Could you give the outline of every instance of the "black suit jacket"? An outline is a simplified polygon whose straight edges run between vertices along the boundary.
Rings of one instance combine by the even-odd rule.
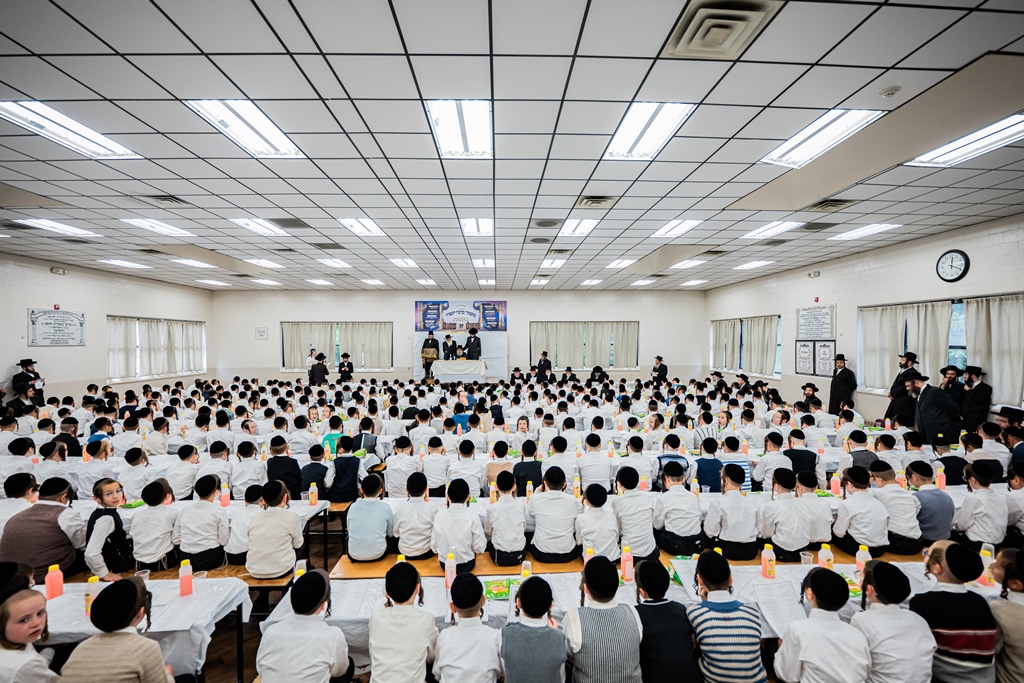
[[[850,369],[845,367],[835,372],[831,382],[828,412],[833,415],[838,415],[840,411],[840,401],[852,399],[851,398],[858,385],[855,375]]]
[[[311,385],[318,385],[326,383],[329,373],[329,367],[324,363],[318,362],[311,365],[309,377]]]
[[[467,360],[477,360],[481,359],[482,354],[481,339],[477,336],[471,336],[467,339],[467,343],[465,349]]]
[[[917,401],[915,421],[917,431],[921,433],[926,443],[931,442],[940,434],[954,443],[959,435],[958,424],[959,412],[955,404],[943,390],[931,385],[925,385]]]
[[[578,376],[574,373],[563,373],[561,380],[563,382],[578,382]]]
[[[969,390],[965,389],[962,410],[962,428],[972,434],[982,423],[987,422],[992,399],[992,387],[981,380]]]
[[[437,339],[432,339],[428,338],[424,340],[422,345],[421,350],[431,348],[439,351],[439,343]]]
[[[652,368],[652,380],[656,381],[663,382],[667,381],[668,367],[665,363],[661,363],[661,364]]]
[[[34,387],[34,383],[42,377],[38,372],[23,371],[15,374],[12,378],[10,389],[15,390],[20,384],[29,385]],[[44,406],[44,391],[41,389],[36,389],[33,399],[33,403],[38,406]]]
[[[542,358],[537,363],[538,374],[549,375],[552,370],[552,363],[550,359]]]
[[[961,411],[961,416],[963,413],[963,405],[966,394],[963,383],[956,381],[956,382],[943,388],[943,389],[949,396]]]
[[[351,361],[341,361],[338,367],[339,377],[339,381],[352,381],[354,365]]]
[[[77,438],[69,434],[60,433],[55,436],[53,441],[57,441],[65,444],[67,448],[67,457],[82,457],[83,453],[83,449]]]
[[[892,397],[891,401],[885,413],[884,417],[891,418],[898,415],[906,417],[911,423],[904,426],[913,427],[915,418],[916,409],[915,405],[917,401],[907,391],[903,377],[903,370],[896,377],[889,391]]]
[[[442,344],[443,360],[454,360],[456,352],[457,345],[453,342],[445,342]]]

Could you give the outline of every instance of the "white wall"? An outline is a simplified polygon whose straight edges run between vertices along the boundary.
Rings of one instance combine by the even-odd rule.
[[[784,397],[798,396],[800,384],[813,381],[827,398],[828,378],[815,378],[794,374],[794,348],[797,308],[815,305],[815,296],[824,304],[837,304],[837,352],[846,354],[855,372],[859,345],[857,307],[1018,292],[1024,290],[1024,214],[814,265],[708,291],[706,302],[708,311],[729,311],[731,317],[780,313],[782,317],[782,381],[778,384]],[[940,255],[952,248],[963,249],[971,259],[971,269],[963,280],[950,284],[939,279],[935,272],[935,264]],[[859,392],[855,399],[859,413],[871,418],[882,417],[889,402],[884,395]],[[807,272],[819,269],[821,277],[808,279]],[[897,369],[897,360],[893,358],[893,376]]]
[[[280,376],[281,349],[280,322],[285,321],[337,320],[358,322],[391,321],[394,325],[394,376],[410,378],[413,355],[414,301],[419,300],[464,300],[475,293],[426,291],[393,292],[214,292],[212,324],[208,328],[208,366],[211,374],[267,377]],[[617,291],[613,292],[513,292],[487,292],[487,298],[508,301],[509,339],[509,367],[530,365],[530,321],[640,321],[639,344],[640,372],[621,374],[647,376],[655,355],[663,355],[672,375],[687,378],[698,375],[707,364],[707,319],[702,292]],[[255,327],[269,327],[269,340],[255,340]],[[381,378],[388,373],[374,373]]]
[[[0,382],[6,381],[19,370],[14,364],[20,359],[30,357],[38,361],[37,369],[47,380],[46,395],[72,395],[79,399],[88,383],[104,384],[107,374],[108,336],[106,322],[107,314],[209,321],[211,316],[211,294],[207,290],[164,284],[158,282],[5,254],[0,254],[0,349]],[[86,345],[82,347],[27,347],[27,308],[52,308],[56,303],[64,310],[86,312]],[[65,269],[66,275],[53,275],[49,269],[56,264]],[[119,386],[119,391],[131,387],[133,383]]]

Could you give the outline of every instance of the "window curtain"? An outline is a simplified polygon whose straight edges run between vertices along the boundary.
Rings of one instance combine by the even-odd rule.
[[[183,372],[183,324],[178,321],[168,321],[166,328],[167,367],[165,373],[176,374]]]
[[[735,370],[739,370],[741,330],[740,319],[722,321],[726,348],[725,359],[726,363],[725,368]]]
[[[888,306],[861,309],[862,358],[860,364],[862,369],[864,386],[870,388],[888,388],[898,369],[897,364],[897,356],[903,352],[903,330],[905,318],[900,306]]]
[[[107,317],[108,335],[108,379],[133,378],[137,376],[136,357],[136,328],[137,320],[132,318]]]
[[[941,381],[939,370],[948,364],[949,333],[952,314],[952,301],[946,300],[903,306],[901,312],[906,316],[907,350],[917,353],[920,373],[935,378],[935,383]]]
[[[639,322],[611,322],[614,347],[614,356],[611,363],[613,367],[621,368],[638,367],[638,346]]]
[[[335,357],[335,345],[336,323],[316,323],[309,323],[310,333],[310,340],[311,348],[316,349],[318,353],[322,353],[326,356],[328,365],[333,368],[337,366],[337,360]],[[307,349],[303,357],[302,364],[298,367],[304,367],[306,357],[310,351]]]
[[[205,372],[206,368],[205,341],[205,322],[183,322],[183,365],[182,372]]]
[[[362,327],[364,368],[377,368],[384,369],[393,367],[392,347],[393,343],[393,324],[389,322],[369,322],[367,323],[356,323]]]
[[[721,369],[725,369],[725,323],[728,321],[712,321],[712,350],[711,367]]]
[[[968,363],[982,367],[988,374],[986,380],[993,388],[993,404],[1004,404],[1020,406],[1024,397],[1024,338],[1021,333],[1024,328],[1024,294],[965,300],[965,322]]]
[[[299,323],[283,322],[281,324],[283,347],[283,368],[305,369],[305,360],[310,352],[311,323]]]
[[[745,340],[744,347],[744,368],[745,372],[771,376],[774,371],[777,347],[778,319],[777,315],[743,319]]]
[[[557,328],[560,323],[550,322],[530,322],[530,358],[531,366],[540,356],[541,352],[548,351],[550,359],[556,357],[557,343]]]
[[[601,366],[603,368],[608,368],[612,366],[612,360],[611,356],[613,332],[616,323],[610,322],[592,322],[586,324],[585,367]]]
[[[173,366],[173,349],[167,344],[170,339],[169,325],[167,321],[159,320],[139,319],[140,376],[152,376],[170,373]]]
[[[554,365],[563,368],[567,367],[582,368],[584,364],[584,350],[586,323],[580,322],[562,322],[556,324],[556,342],[554,354]]]

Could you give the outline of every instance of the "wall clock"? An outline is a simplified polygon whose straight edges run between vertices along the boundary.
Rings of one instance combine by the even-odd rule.
[[[940,256],[936,264],[936,270],[937,274],[943,281],[952,283],[960,280],[965,277],[969,270],[970,266],[970,260],[968,256],[964,251],[956,249],[951,249]]]

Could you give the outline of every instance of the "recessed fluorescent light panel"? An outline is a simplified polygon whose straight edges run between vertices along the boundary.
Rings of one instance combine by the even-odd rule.
[[[693,286],[706,283],[708,281],[706,280],[691,280],[681,284],[681,286]]]
[[[627,267],[635,263],[635,260],[625,259],[618,259],[610,263],[605,269],[622,269]]]
[[[329,286],[333,284],[332,282],[326,280],[320,279],[307,279],[306,281],[311,284],[323,286]]]
[[[275,237],[281,236],[286,237],[290,235],[280,228],[265,219],[259,219],[239,218],[237,219],[228,219],[234,224],[244,228],[262,236]]]
[[[491,279],[480,279],[479,281],[479,285],[484,286],[491,286],[495,285],[495,280]]]
[[[491,102],[483,100],[431,100],[425,102],[433,134],[439,151],[442,158],[468,159],[493,159],[491,124]]]
[[[464,235],[468,237],[486,236],[490,236],[494,234],[493,218],[465,218],[460,220],[461,225]]]
[[[904,165],[945,168],[953,166],[1024,138],[1024,114],[1016,114],[916,158]]]
[[[92,159],[142,159],[139,155],[97,132],[42,103],[34,101],[9,102],[0,102],[0,117],[8,121]]]
[[[189,259],[171,259],[173,262],[197,268],[212,269],[217,267],[197,260]]]
[[[361,281],[366,284],[371,285],[381,285],[385,284],[381,281],[376,279],[362,279]]]
[[[195,235],[189,232],[152,219],[121,219],[122,222],[165,236],[174,237],[194,237]]]
[[[280,283],[272,280],[264,279],[253,279],[252,282],[259,284],[270,286],[276,286],[280,285]]]
[[[674,265],[669,268],[674,269],[687,269],[695,267],[706,263],[706,261],[700,260],[685,260]]]
[[[652,279],[643,279],[632,282],[630,286],[644,286],[652,283],[655,281]]]
[[[16,223],[49,231],[65,235],[79,237],[101,237],[103,236],[84,229],[82,229],[60,223],[47,219],[21,219],[13,221]]]
[[[431,279],[417,279],[417,283],[424,286],[432,286],[437,285],[435,281]]]
[[[872,224],[849,231],[827,238],[830,241],[844,241],[853,240],[901,227],[901,224]]]
[[[403,268],[416,268],[417,266],[414,260],[406,258],[390,258],[391,263],[398,267]]]
[[[805,224],[803,222],[781,221],[775,221],[742,236],[743,239],[764,239],[772,237],[797,228]]]
[[[565,259],[553,259],[549,258],[542,261],[541,268],[544,269],[556,269],[562,267],[566,261]]]
[[[474,268],[495,268],[495,263],[494,259],[473,259],[473,264]]]
[[[226,287],[231,285],[221,281],[210,279],[200,279],[195,281],[197,282],[213,286],[222,286]]]
[[[598,225],[598,220],[592,219],[566,219],[563,223],[558,235],[561,237],[582,237],[587,235]]]
[[[696,107],[691,104],[642,102],[632,103],[603,156],[604,160],[652,160]]]
[[[598,284],[602,282],[602,280],[596,279],[588,279],[581,282],[581,286],[593,286]]]
[[[350,268],[350,265],[343,260],[330,258],[324,259],[318,259],[319,262],[329,267],[341,269],[346,268]]]
[[[250,100],[190,100],[183,103],[255,158],[289,159],[306,158],[300,149]]]
[[[259,267],[270,269],[281,269],[285,267],[275,262],[271,261],[267,259],[258,258],[256,259],[245,259],[246,262]]]
[[[733,269],[740,270],[749,270],[758,268],[774,263],[774,261],[753,261],[736,267]]]
[[[885,112],[870,110],[848,110],[834,109],[821,116],[763,158],[761,162],[793,168],[801,168],[882,116]]]
[[[541,286],[545,285],[549,283],[549,279],[544,279],[538,278],[531,281],[531,286]]]
[[[652,233],[651,238],[673,238],[678,237],[686,233],[704,221],[699,220],[672,220],[653,234]]]
[[[124,260],[112,259],[110,260],[100,260],[97,262],[131,269],[149,269],[153,267]]]
[[[338,219],[340,223],[354,234],[360,236],[385,236],[384,232],[372,219]]]

